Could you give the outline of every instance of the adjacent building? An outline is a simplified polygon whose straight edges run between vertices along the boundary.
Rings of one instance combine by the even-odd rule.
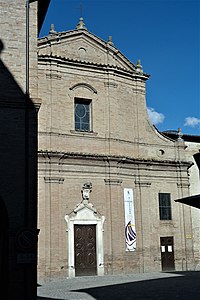
[[[192,165],[188,171],[189,172],[190,186],[190,192],[189,196],[185,197],[181,197],[175,200],[176,202],[185,203],[183,204],[191,206],[191,216],[193,232],[192,237],[194,244],[194,248],[195,270],[199,270],[200,266],[199,262],[200,254],[199,248],[200,242],[200,210],[199,212],[200,204],[200,136],[196,136],[192,135],[184,134],[180,130],[176,131],[169,131],[163,132],[163,134],[173,139],[173,140],[177,140],[178,137],[183,139],[185,143],[185,150],[188,160],[192,160]]]
[[[37,299],[37,182],[37,112],[41,101],[38,97],[37,54],[37,39],[49,2],[48,0],[39,1],[11,0],[0,0],[0,25],[1,29],[0,46],[0,162],[1,169],[0,186],[0,270],[1,292],[3,299],[16,300],[16,299],[27,300]]]

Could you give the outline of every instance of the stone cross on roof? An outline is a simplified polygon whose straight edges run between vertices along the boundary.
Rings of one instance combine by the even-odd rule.
[[[86,29],[87,30],[87,28],[86,28],[84,23],[83,20],[82,16],[79,20],[79,22],[76,27],[76,29]]]

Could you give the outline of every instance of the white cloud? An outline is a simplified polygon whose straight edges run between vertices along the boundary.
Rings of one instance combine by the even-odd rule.
[[[184,126],[194,127],[192,128],[200,126],[200,119],[199,119],[195,117],[189,117],[185,118],[185,120]]]
[[[165,118],[165,117],[162,113],[156,112],[154,108],[148,107],[147,106],[147,111],[149,118],[152,123],[153,124],[155,125],[163,122]]]

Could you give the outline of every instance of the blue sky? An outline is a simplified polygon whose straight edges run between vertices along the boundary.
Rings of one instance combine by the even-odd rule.
[[[140,59],[144,72],[151,75],[147,83],[147,95],[146,97],[149,116],[152,122],[160,131],[169,130],[176,130],[180,127],[183,133],[188,134],[200,135],[200,0],[192,1],[194,0],[51,0],[44,24],[40,33],[40,37],[48,34],[51,25],[53,22],[56,31],[65,31],[75,29],[80,17],[84,17],[84,22],[88,30],[102,39],[107,41],[111,34],[115,46],[133,63]]]

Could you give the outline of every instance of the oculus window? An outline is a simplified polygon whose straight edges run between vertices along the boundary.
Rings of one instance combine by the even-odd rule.
[[[75,116],[75,129],[76,131],[89,132],[91,131],[91,100],[79,98],[75,98],[75,110],[74,108]]]
[[[172,220],[171,207],[171,197],[170,193],[159,193],[159,206],[160,220]]]

